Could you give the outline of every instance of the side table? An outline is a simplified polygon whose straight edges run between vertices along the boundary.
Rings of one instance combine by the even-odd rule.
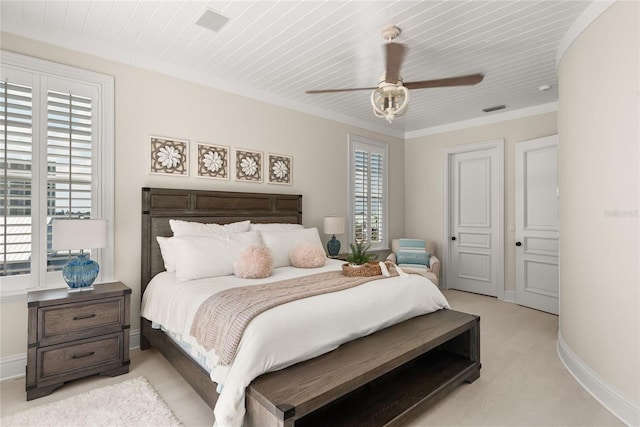
[[[28,294],[28,344],[26,378],[27,401],[47,395],[68,381],[96,374],[115,376],[129,372],[130,308],[131,289],[120,282],[111,283],[95,284],[93,290],[71,292],[67,289],[59,289],[35,291]]]

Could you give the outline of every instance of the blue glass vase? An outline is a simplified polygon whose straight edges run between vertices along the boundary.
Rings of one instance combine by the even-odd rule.
[[[84,253],[80,253],[77,258],[70,260],[63,268],[62,273],[64,279],[70,288],[78,290],[90,288],[95,280],[99,272],[99,264],[88,257],[88,255]]]

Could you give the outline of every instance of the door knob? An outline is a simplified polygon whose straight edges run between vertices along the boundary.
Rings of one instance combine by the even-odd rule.
[[[455,241],[456,239],[456,237],[454,236],[450,238],[452,239],[450,240]]]
[[[519,247],[520,246],[523,244],[520,242],[516,242],[515,245]]]

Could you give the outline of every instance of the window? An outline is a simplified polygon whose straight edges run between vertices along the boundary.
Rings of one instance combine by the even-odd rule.
[[[349,135],[349,217],[350,241],[362,241],[371,245],[371,249],[388,249],[388,230],[387,166],[388,152],[388,145],[384,143],[363,138],[358,136]]]
[[[59,271],[74,253],[51,250],[51,224],[54,217],[113,219],[113,78],[108,76],[2,51],[0,59],[3,65],[0,78],[0,226],[2,233],[0,244],[0,290],[3,296],[22,292],[31,288],[58,286],[65,284]],[[101,264],[101,274],[97,280],[110,280],[113,272],[113,247],[91,251],[91,256]],[[108,241],[113,242],[111,226]]]

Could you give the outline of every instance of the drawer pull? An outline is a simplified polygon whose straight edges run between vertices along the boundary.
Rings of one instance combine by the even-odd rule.
[[[95,312],[94,314],[90,314],[84,315],[74,316],[73,320],[80,320],[85,319],[92,318],[96,316]]]
[[[74,354],[72,357],[72,359],[77,359],[91,356],[96,353],[93,351],[91,351],[89,352],[77,355]]]

